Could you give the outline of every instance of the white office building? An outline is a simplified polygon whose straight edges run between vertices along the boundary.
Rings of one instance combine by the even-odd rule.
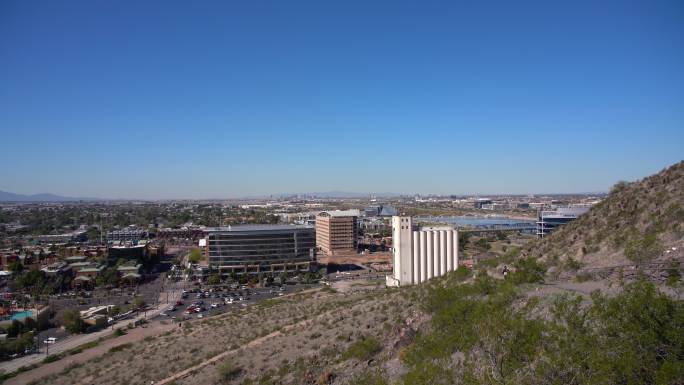
[[[458,232],[449,226],[414,228],[411,217],[403,216],[393,216],[392,220],[393,240],[393,274],[386,277],[388,286],[404,286],[422,283],[432,278],[444,275],[448,272],[458,269]]]

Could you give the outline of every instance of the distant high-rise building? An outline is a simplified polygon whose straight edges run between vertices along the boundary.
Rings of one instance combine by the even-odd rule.
[[[483,198],[478,198],[474,203],[474,208],[480,209],[483,208],[483,204],[484,205],[492,204],[493,203],[491,199]]]
[[[414,228],[411,217],[403,216],[393,216],[392,220],[393,240],[393,274],[386,277],[388,286],[403,286],[421,283],[435,277],[439,277],[458,268],[458,232],[449,226]]]
[[[359,214],[359,210],[347,210],[343,211],[337,210],[335,211],[324,211],[319,213],[316,217],[316,246],[320,249],[322,253],[328,256],[356,252],[358,227],[357,221]]]
[[[383,204],[377,205],[371,205],[367,207],[363,210],[365,216],[369,217],[373,217],[377,216],[382,217],[391,217],[397,215],[397,211],[394,207],[387,205],[381,205]]]
[[[590,207],[588,206],[572,206],[570,207],[560,207],[553,210],[543,210],[539,212],[537,224],[537,235],[542,238],[547,235],[558,227],[575,219],[580,215],[588,211]]]

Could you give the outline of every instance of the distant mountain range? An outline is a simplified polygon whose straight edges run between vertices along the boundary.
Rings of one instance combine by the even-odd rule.
[[[47,193],[43,193],[30,195],[18,194],[2,191],[0,191],[0,202],[62,202],[85,201],[95,201],[100,199],[95,198],[79,197],[68,197]]]

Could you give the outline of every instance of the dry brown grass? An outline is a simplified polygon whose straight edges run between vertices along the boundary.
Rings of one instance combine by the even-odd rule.
[[[228,314],[184,324],[183,328],[164,335],[134,344],[127,349],[111,353],[59,374],[46,378],[42,384],[147,384],[161,380],[228,350],[240,348],[229,360],[241,369],[240,375],[231,380],[221,379],[215,364],[208,365],[191,376],[175,381],[176,384],[208,384],[230,382],[239,383],[245,379],[278,378],[278,383],[298,383],[303,377],[319,378],[327,369],[332,377],[339,378],[336,368],[345,364],[340,358],[350,344],[366,336],[372,336],[383,342],[390,341],[396,333],[397,326],[416,309],[400,291],[369,286],[369,290],[359,290],[348,293],[319,292],[266,301]],[[246,343],[275,331],[281,331],[259,345],[247,347]]]

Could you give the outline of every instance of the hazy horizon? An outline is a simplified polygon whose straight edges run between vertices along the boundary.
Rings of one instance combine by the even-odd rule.
[[[387,192],[402,194],[522,194],[604,192],[620,180],[635,181],[684,159],[684,3],[676,0],[607,2],[583,1],[557,4],[541,1],[474,3],[349,2],[330,4],[311,1],[243,3],[221,2],[107,2],[75,1],[64,3],[7,1],[0,3],[0,134],[5,145],[0,153],[0,190],[20,194],[52,193],[65,196],[116,199],[220,199],[320,191]]]

